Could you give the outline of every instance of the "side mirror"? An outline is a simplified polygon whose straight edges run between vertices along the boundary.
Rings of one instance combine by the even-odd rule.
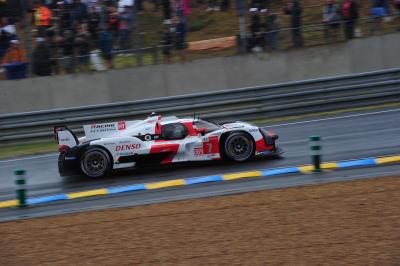
[[[204,136],[206,133],[206,128],[198,128],[197,130],[198,134],[199,132],[201,136]]]

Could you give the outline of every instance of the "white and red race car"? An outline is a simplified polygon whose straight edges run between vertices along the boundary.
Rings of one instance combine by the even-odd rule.
[[[174,116],[164,117],[153,113],[146,120],[124,121],[109,123],[86,125],[84,127],[85,136],[78,139],[73,132],[63,125],[54,127],[55,136],[58,142],[60,155],[58,162],[60,175],[67,175],[79,171],[90,177],[100,177],[105,175],[112,169],[130,168],[150,164],[168,164],[182,162],[216,160],[224,159],[239,162],[247,161],[257,155],[267,155],[280,156],[281,152],[276,143],[278,136],[266,130],[244,122],[236,122],[219,125],[197,118],[186,118],[180,119]]]

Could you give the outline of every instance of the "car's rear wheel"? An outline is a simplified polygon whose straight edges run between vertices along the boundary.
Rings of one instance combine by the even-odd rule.
[[[61,152],[58,157],[58,168],[60,176],[66,175],[65,174],[66,171],[65,166],[65,152]]]
[[[82,155],[80,163],[81,169],[82,171],[86,176],[96,178],[104,176],[109,170],[111,165],[110,160],[110,158],[107,152],[103,149],[94,147],[89,149]]]
[[[254,156],[255,152],[255,147],[254,142],[251,137],[247,134],[243,132],[238,132],[230,134],[226,138],[224,144],[224,154],[226,158],[233,161],[240,162],[246,161],[250,159]]]

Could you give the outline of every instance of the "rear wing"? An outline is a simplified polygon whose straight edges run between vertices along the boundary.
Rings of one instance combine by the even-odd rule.
[[[79,143],[78,139],[74,133],[65,126],[55,126],[54,129],[54,135],[57,142],[59,146],[59,150],[63,150],[67,148],[71,148],[77,146]]]

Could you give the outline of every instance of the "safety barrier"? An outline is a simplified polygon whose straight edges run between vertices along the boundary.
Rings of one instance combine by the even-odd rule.
[[[31,112],[5,115],[0,115],[0,143],[26,141],[49,138],[52,134],[52,126],[59,124],[64,124],[80,133],[82,124],[117,120],[140,119],[152,112],[157,112],[166,115],[191,116],[194,114],[199,115],[203,118],[221,122],[236,120],[267,118],[322,111],[376,104],[400,102],[400,68],[356,74],[285,83],[212,92],[117,103]]]

